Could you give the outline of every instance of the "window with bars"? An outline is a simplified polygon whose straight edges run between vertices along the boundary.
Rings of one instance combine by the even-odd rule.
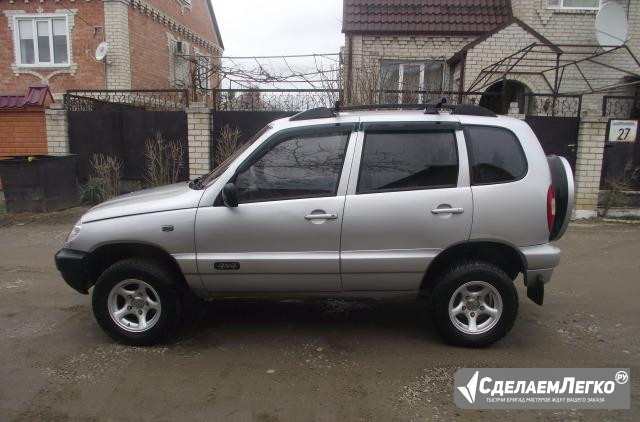
[[[440,61],[414,62],[409,62],[405,63],[390,61],[382,61],[380,71],[380,88],[382,92],[380,100],[383,103],[420,103],[438,97],[443,87],[444,63]]]
[[[63,15],[43,16],[39,15],[32,17],[16,17],[14,31],[17,62],[18,66],[50,67],[67,66],[69,62],[69,34],[67,16]]]
[[[211,64],[210,59],[208,56],[197,54],[197,62],[196,77],[198,88],[207,89],[211,89]]]
[[[598,10],[605,0],[548,0],[548,7],[555,9],[573,9],[594,10]]]

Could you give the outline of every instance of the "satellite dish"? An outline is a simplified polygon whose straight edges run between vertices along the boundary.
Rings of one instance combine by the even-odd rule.
[[[101,61],[106,57],[108,50],[108,43],[106,42],[101,42],[98,46],[95,53],[95,58],[97,61]]]
[[[623,7],[618,3],[610,1],[604,4],[600,9],[597,15],[595,25],[597,41],[606,51],[612,50],[613,48],[621,46],[627,41],[628,31],[628,23],[626,13]]]

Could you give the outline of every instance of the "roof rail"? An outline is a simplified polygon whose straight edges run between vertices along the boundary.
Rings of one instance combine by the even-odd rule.
[[[289,119],[292,121],[336,117],[339,112],[344,111],[385,110],[424,110],[425,114],[436,114],[442,111],[448,111],[452,114],[459,115],[466,115],[492,117],[498,117],[494,112],[484,107],[470,104],[448,105],[446,97],[440,100],[427,103],[391,104],[378,104],[358,105],[342,106],[340,102],[336,101],[334,108],[322,107],[312,109],[296,114]]]

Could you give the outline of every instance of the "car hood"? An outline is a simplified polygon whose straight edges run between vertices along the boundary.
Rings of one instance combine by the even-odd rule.
[[[82,218],[83,223],[99,220],[125,216],[197,207],[201,197],[204,191],[191,189],[187,181],[175,184],[154,188],[139,191],[117,197],[102,203],[90,209]]]

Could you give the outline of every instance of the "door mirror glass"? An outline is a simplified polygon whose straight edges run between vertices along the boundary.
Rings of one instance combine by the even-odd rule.
[[[238,196],[237,189],[234,183],[227,183],[222,190],[222,196],[223,202],[225,206],[233,208],[238,206]]]

